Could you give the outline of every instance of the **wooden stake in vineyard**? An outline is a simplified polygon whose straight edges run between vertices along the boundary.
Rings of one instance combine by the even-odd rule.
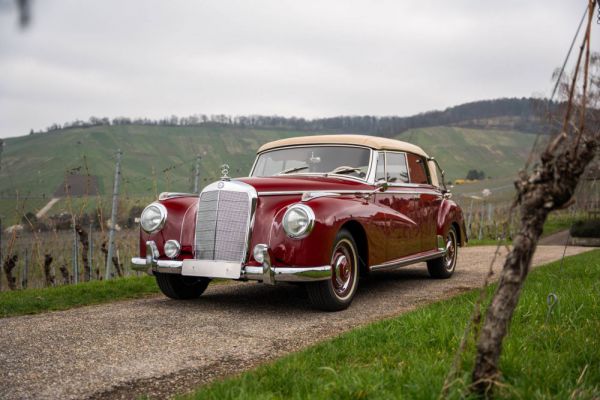
[[[592,87],[588,88],[590,61],[590,33],[595,6],[595,0],[588,0],[587,25],[570,85],[567,104],[560,134],[553,139],[542,154],[539,163],[531,173],[522,170],[515,184],[517,191],[515,205],[521,210],[520,227],[513,241],[513,248],[506,258],[497,288],[489,308],[478,340],[475,364],[472,374],[472,391],[483,397],[491,397],[495,385],[500,376],[498,364],[502,348],[502,343],[520,296],[521,289],[529,271],[532,258],[549,212],[569,205],[580,178],[586,167],[594,157],[600,141],[600,122],[597,118],[600,92],[597,76],[592,76]],[[584,78],[578,80],[582,73]]]

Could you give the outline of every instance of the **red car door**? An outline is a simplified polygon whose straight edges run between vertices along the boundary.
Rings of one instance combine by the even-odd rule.
[[[440,190],[431,185],[431,178],[429,175],[425,158],[411,153],[407,153],[407,161],[410,180],[419,193],[415,198],[414,204],[417,211],[420,228],[420,251],[427,251],[437,248],[437,241],[436,237],[437,229],[437,217],[442,198]]]
[[[408,185],[409,179],[405,153],[395,152],[386,152],[386,176],[389,186],[388,190],[384,193],[389,202],[389,206],[393,211],[390,215],[390,235],[387,244],[387,258],[391,260],[400,258],[420,252],[421,242],[419,212],[415,207],[414,200],[418,196],[413,188]]]

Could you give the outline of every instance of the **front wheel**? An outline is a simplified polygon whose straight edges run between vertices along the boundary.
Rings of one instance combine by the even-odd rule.
[[[452,226],[449,230],[446,237],[445,252],[443,257],[427,261],[428,272],[432,278],[441,279],[445,279],[451,277],[455,269],[457,258],[458,248],[456,229]]]
[[[183,300],[194,299],[200,297],[207,287],[210,282],[210,278],[203,278],[184,276],[175,274],[161,273],[155,272],[157,284],[164,295],[172,299]]]
[[[332,269],[331,279],[306,285],[309,298],[313,306],[319,309],[327,311],[337,311],[345,309],[351,304],[358,285],[359,275],[357,247],[351,234],[345,230],[341,230],[336,237],[330,264]]]

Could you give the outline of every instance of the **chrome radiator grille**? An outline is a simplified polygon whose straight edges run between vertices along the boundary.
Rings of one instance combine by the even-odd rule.
[[[203,260],[215,260],[237,262],[244,262],[249,226],[251,201],[249,193],[242,191],[212,190],[204,192],[200,195],[196,223],[195,258]]]

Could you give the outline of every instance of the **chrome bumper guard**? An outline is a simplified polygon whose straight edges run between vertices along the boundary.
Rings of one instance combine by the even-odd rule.
[[[312,267],[272,267],[268,254],[265,254],[264,262],[262,266],[243,266],[241,272],[240,280],[252,280],[261,281],[266,284],[275,284],[275,282],[313,282],[331,279],[331,266],[327,265]],[[147,242],[146,247],[147,258],[131,258],[132,270],[146,272],[151,275],[155,272],[166,273],[181,274],[183,261],[177,260],[158,260],[159,252],[154,242]]]

